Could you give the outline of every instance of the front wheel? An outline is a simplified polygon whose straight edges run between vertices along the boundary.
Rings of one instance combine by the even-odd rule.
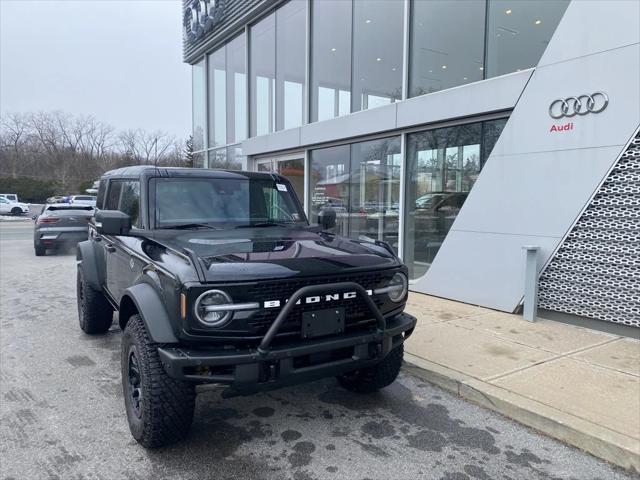
[[[133,438],[146,448],[156,448],[176,442],[186,437],[192,423],[195,405],[195,386],[188,382],[177,380],[167,375],[161,363],[157,349],[158,345],[151,340],[140,315],[134,315],[129,320],[124,330],[121,353],[121,371],[125,405],[129,427]]]
[[[347,390],[359,393],[371,393],[387,386],[394,382],[398,375],[403,361],[403,344],[400,345],[391,350],[381,362],[375,365],[341,375],[337,377],[339,384]]]
[[[21,208],[17,207],[13,207],[15,208],[12,208],[11,213],[14,216],[18,216],[22,214],[23,213]]]

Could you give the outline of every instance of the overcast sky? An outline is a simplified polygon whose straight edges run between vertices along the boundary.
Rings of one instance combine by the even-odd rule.
[[[151,131],[160,129],[184,139],[191,130],[191,100],[190,67],[181,61],[181,1],[172,0],[0,0],[0,113],[61,110],[75,114],[89,114],[119,129],[140,128]]]

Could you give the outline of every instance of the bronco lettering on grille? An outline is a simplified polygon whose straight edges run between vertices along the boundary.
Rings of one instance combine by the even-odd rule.
[[[357,297],[357,293],[351,290],[350,292],[327,294],[319,296],[312,296],[301,299],[296,302],[296,305],[307,304],[312,304],[324,302],[329,302],[354,299]],[[279,300],[265,301],[263,305],[265,309],[281,307],[282,303],[287,303],[288,299],[283,302]],[[365,290],[369,296],[373,295],[373,290]]]

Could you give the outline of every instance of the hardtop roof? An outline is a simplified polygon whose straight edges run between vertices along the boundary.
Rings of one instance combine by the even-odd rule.
[[[168,178],[176,177],[209,178],[224,178],[228,179],[249,178],[263,178],[282,179],[280,175],[273,173],[239,171],[216,169],[195,168],[183,167],[157,167],[145,165],[139,165],[120,168],[106,172],[102,175],[101,180],[107,179],[124,178],[138,178],[142,177],[149,178],[155,177]]]

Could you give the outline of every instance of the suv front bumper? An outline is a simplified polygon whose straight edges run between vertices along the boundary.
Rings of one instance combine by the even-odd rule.
[[[226,384],[231,387],[223,392],[223,396],[243,395],[337,375],[379,363],[393,348],[398,346],[411,335],[416,324],[416,317],[403,313],[387,320],[384,328],[373,332],[341,335],[271,348],[267,350],[253,349],[192,349],[168,346],[158,348],[160,359],[167,373],[173,378],[204,383],[217,383]]]

